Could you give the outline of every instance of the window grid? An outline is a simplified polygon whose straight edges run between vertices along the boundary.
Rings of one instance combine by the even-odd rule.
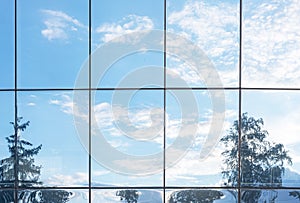
[[[283,91],[287,90],[292,91],[300,91],[300,88],[262,88],[242,87],[242,63],[243,59],[242,48],[243,41],[242,39],[243,35],[242,31],[243,23],[243,9],[242,11],[243,4],[241,0],[239,6],[240,11],[239,28],[239,70],[238,87],[224,87],[220,88],[216,87],[207,88],[203,87],[183,88],[177,87],[166,87],[166,69],[167,63],[166,58],[166,47],[167,13],[167,1],[164,0],[164,61],[164,88],[92,88],[91,80],[92,42],[91,44],[92,35],[91,31],[92,23],[92,0],[88,0],[89,8],[89,34],[88,32],[89,40],[88,50],[89,54],[89,88],[80,88],[76,89],[72,88],[18,88],[17,80],[18,76],[18,70],[17,63],[18,59],[17,50],[18,45],[17,42],[18,29],[17,22],[17,5],[18,0],[15,0],[14,18],[14,43],[15,51],[14,49],[15,74],[14,81],[14,89],[0,89],[0,91],[14,92],[14,100],[15,104],[14,107],[15,123],[17,122],[18,112],[18,92],[41,91],[76,91],[80,90],[89,92],[89,146],[91,146],[91,92],[94,91],[107,91],[118,90],[122,91],[127,90],[164,90],[164,123],[166,123],[166,90],[184,90],[188,91],[197,90],[215,90],[222,89],[226,91],[234,90],[238,91],[238,117],[239,123],[241,123],[242,113],[242,95],[243,91],[253,91],[257,90],[272,91],[272,90]],[[165,152],[166,146],[166,128],[164,124],[164,139],[163,143],[164,153],[163,176],[163,186],[153,187],[155,186],[131,187],[96,187],[91,184],[92,180],[91,171],[92,173],[91,162],[91,147],[89,148],[88,169],[89,173],[88,176],[89,182],[87,187],[36,187],[24,188],[18,186],[18,170],[15,166],[15,177],[16,175],[15,183],[13,188],[1,188],[1,190],[14,190],[15,203],[17,203],[18,191],[26,189],[38,190],[51,189],[63,189],[82,190],[80,189],[88,190],[89,198],[89,202],[92,203],[92,190],[125,189],[152,189],[163,190],[163,201],[166,201],[166,190],[187,189],[232,189],[237,190],[238,196],[238,202],[241,202],[241,190],[250,190],[265,189],[270,190],[274,189],[279,190],[299,190],[300,187],[249,187],[241,186],[240,180],[238,183],[238,187],[196,187],[193,186],[189,187],[174,187],[166,186],[166,165],[165,160],[166,156]],[[239,179],[241,179],[241,159],[240,155],[241,145],[241,128],[239,128],[239,146],[238,144]],[[15,144],[17,141],[15,138]]]

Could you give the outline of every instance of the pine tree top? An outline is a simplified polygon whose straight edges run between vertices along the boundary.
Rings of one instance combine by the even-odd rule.
[[[27,127],[28,127],[30,123],[29,121],[22,123],[22,117],[17,117],[16,122],[10,122],[13,126],[14,130],[14,134],[11,135],[5,138],[8,144],[8,148],[10,156],[1,160],[0,161],[0,186],[8,186],[18,181],[19,186],[29,186],[41,184],[39,181],[41,170],[41,166],[34,165],[34,156],[38,154],[42,147],[42,145],[36,146],[38,147],[33,147],[33,144],[20,136],[20,132],[25,131]],[[17,173],[17,177],[15,177]]]

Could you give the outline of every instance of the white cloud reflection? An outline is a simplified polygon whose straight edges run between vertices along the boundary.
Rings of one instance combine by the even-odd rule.
[[[176,177],[180,176],[192,179],[199,175],[209,175],[221,172],[221,168],[219,167],[221,163],[220,148],[216,149],[206,160],[200,160],[200,151],[203,144],[206,141],[211,123],[212,113],[209,109],[201,117],[201,121],[195,123],[193,119],[186,118],[185,121],[173,112],[167,112],[166,117],[167,143],[167,147],[171,146],[178,137],[179,132],[183,136],[189,136],[191,128],[197,127],[198,129],[194,144],[191,146],[186,155],[178,164],[168,169],[168,176],[170,176],[171,180],[177,181]],[[115,148],[126,153],[137,155],[148,155],[154,152],[157,153],[162,149],[163,143],[163,131],[157,131],[160,133],[153,139],[147,141],[147,142],[156,144],[157,148],[151,149],[146,149],[154,145],[150,145],[142,149],[141,146],[147,146],[142,143],[136,143],[131,139],[127,139],[123,132],[118,129],[115,124],[116,120],[123,120],[123,117],[131,116],[130,123],[122,123],[130,126],[135,125],[137,130],[129,132],[131,133],[140,134],[140,128],[148,128],[152,124],[149,108],[149,106],[143,106],[143,108],[135,109],[128,109],[127,107],[119,106],[115,109],[114,114],[112,112],[112,107],[110,103],[106,102],[101,102],[94,106],[95,111],[94,112],[97,122],[97,128],[100,129],[105,136],[108,143]],[[70,98],[68,95],[61,95],[61,97],[50,101],[50,103],[54,105],[58,105],[61,110],[62,111],[67,114],[71,114],[71,109]],[[224,125],[224,129],[227,129],[237,117],[236,111],[232,109],[226,112],[226,121]],[[163,115],[161,111],[154,111],[152,117]],[[186,154],[185,149],[178,148],[178,154]],[[136,165],[130,167],[146,167],[145,165]],[[126,165],[126,160],[122,162],[117,163]],[[135,150],[140,148],[142,151],[135,152]],[[198,167],[205,165],[201,170]],[[161,123],[159,127],[163,127],[163,123]],[[154,132],[148,130],[150,134]]]
[[[46,27],[46,28],[41,31],[41,34],[46,38],[51,41],[52,40],[56,40],[60,39],[63,40],[67,40],[72,32],[78,32],[79,30],[86,29],[85,25],[75,18],[70,16],[64,12],[55,10],[51,10],[43,9],[45,10],[41,10],[41,11],[45,18],[43,22]]]
[[[244,7],[243,36],[243,85],[255,87],[272,87],[295,86],[300,84],[300,6],[297,0],[278,1],[273,0],[266,2],[245,2]],[[187,1],[181,9],[170,11],[168,17],[168,24],[170,30],[183,35],[196,42],[207,54],[216,66],[225,86],[237,85],[238,74],[237,70],[238,62],[239,35],[238,30],[239,24],[238,3],[228,3],[212,4],[196,1]],[[207,160],[199,162],[199,150],[205,138],[205,134],[208,130],[209,119],[205,122],[190,125],[199,125],[199,134],[194,145],[187,154],[185,158],[172,168],[168,169],[167,178],[175,181],[181,178],[194,181],[197,185],[197,176],[221,173],[221,147],[217,148]],[[281,142],[289,146],[300,143],[299,136],[296,136],[299,131],[298,122],[300,118],[298,111],[286,112],[285,116],[271,114],[265,118],[271,118],[272,122],[268,129],[275,141]],[[110,103],[103,102],[94,105],[97,123],[101,129],[110,135],[110,142],[113,146],[121,148],[129,148],[129,144],[119,139],[123,134],[114,126],[114,121],[128,115],[128,108],[119,106],[113,117]],[[112,23],[106,23],[96,28],[96,32],[102,35],[102,41],[106,42],[122,34],[147,29],[152,29],[154,25],[150,17],[130,15],[118,22]],[[139,134],[138,129],[151,126],[151,119],[149,119],[149,110],[145,109],[132,112],[131,121],[139,126],[134,133]],[[166,124],[169,144],[176,138],[179,131],[181,120],[172,118],[167,114]],[[188,71],[186,64],[174,63],[172,71],[194,84],[200,84],[192,72]],[[59,105],[64,113],[71,114],[72,103],[70,99],[66,97],[62,100],[51,100],[51,104]],[[226,115],[230,118],[223,129],[229,129],[236,115],[235,110],[228,110]],[[81,27],[75,20],[57,15],[71,24]],[[58,31],[56,35],[48,35],[49,40],[65,36]],[[161,144],[161,131],[158,137],[151,141]],[[282,140],[282,134],[288,134],[290,139]],[[62,26],[58,23],[56,27],[60,29]],[[297,153],[294,149],[293,155],[295,158]],[[158,110],[156,114],[162,114]],[[262,102],[260,105],[265,106]]]
[[[190,39],[196,43],[212,61],[216,67],[225,86],[232,86],[237,85],[238,74],[237,70],[238,64],[238,51],[239,45],[238,41],[239,31],[238,33],[239,25],[239,15],[237,3],[225,3],[213,4],[203,1],[187,1],[181,9],[177,10],[170,10],[168,16],[168,28],[169,30],[182,35]],[[174,71],[180,72],[185,77],[190,74],[187,66],[175,66]],[[196,78],[191,75],[189,76],[193,78],[192,83],[201,84],[201,81],[193,81]]]
[[[96,28],[96,33],[103,34],[102,39],[101,37],[102,42],[107,42],[113,39],[122,35],[132,33],[130,32],[138,31],[149,30],[154,28],[154,24],[152,20],[152,19],[147,16],[140,16],[134,15],[132,14],[125,17],[121,20],[117,22],[109,23],[105,23]]]
[[[274,0],[270,1],[246,1],[244,6],[243,39],[243,85],[255,87],[274,87],[299,86],[300,82],[300,25],[300,6],[299,1],[295,0],[279,1]]]

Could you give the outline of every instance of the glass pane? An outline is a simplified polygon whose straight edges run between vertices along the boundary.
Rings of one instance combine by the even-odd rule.
[[[237,105],[238,92],[234,91],[229,91],[225,92],[213,90],[211,91],[171,90],[167,92],[167,119],[166,130],[167,142],[166,161],[167,165],[166,176],[167,186],[223,186],[222,173],[224,169],[222,163],[227,158],[221,155],[226,149],[220,139],[226,135],[234,120],[238,119],[238,103]]]
[[[162,191],[158,190],[132,189],[133,188],[129,189],[109,190],[95,190],[95,188],[92,192],[93,200],[92,198],[92,203],[100,203],[104,202],[108,203],[127,202],[133,202],[140,203],[145,202],[158,203],[162,203]]]
[[[14,160],[10,159],[11,154],[9,151],[8,145],[9,145],[6,139],[8,137],[14,134],[14,128],[12,124],[10,124],[10,122],[14,122],[14,92],[0,92],[0,99],[1,103],[0,108],[0,166],[3,170],[1,174],[0,175],[0,189],[2,186],[7,187],[14,187],[14,179],[15,181],[13,174],[14,172],[12,168],[13,168]]]
[[[136,0],[130,1],[116,0],[112,1],[94,0],[92,4],[93,45],[92,66],[92,87],[132,87],[163,86],[163,31],[163,27],[164,17],[163,1],[159,0],[148,0],[142,1]],[[153,31],[154,28],[158,31]]]
[[[56,91],[40,92],[19,92],[19,114],[25,118],[19,124],[30,121],[30,125],[20,134],[21,138],[33,144],[31,146],[24,145],[25,148],[30,149],[37,147],[41,145],[41,147],[33,157],[34,163],[28,165],[22,169],[24,176],[21,180],[33,181],[32,185],[45,186],[86,186],[88,183],[88,154],[82,145],[82,134],[79,139],[76,129],[82,127],[74,122],[73,118],[78,112],[77,107],[73,101],[72,92],[57,92]],[[29,172],[34,166],[42,168],[32,174]],[[85,132],[86,140],[88,140],[88,131]],[[78,132],[82,133],[83,129],[79,129]],[[24,158],[24,163],[27,161]],[[87,116],[81,116],[87,118]]]
[[[128,33],[134,31],[138,31],[152,29],[163,29],[164,15],[164,6],[163,1],[157,0],[146,0],[142,2],[138,0],[133,0],[129,2],[125,2],[121,0],[115,0],[110,2],[102,0],[92,0],[92,23],[95,30],[93,38],[95,43],[93,48],[95,48],[100,44],[107,42],[117,36]]]
[[[207,189],[203,190],[197,189],[188,189],[184,190],[181,190],[167,191],[167,198],[166,202],[169,203],[193,202],[195,202],[220,203],[224,202],[229,203],[239,202],[237,200],[237,192],[233,190],[211,190]]]
[[[243,5],[243,79],[242,83],[244,87],[299,87],[300,81],[300,54],[299,50],[300,46],[300,29],[298,25],[300,24],[300,9],[299,2],[290,0],[286,1],[266,0],[244,0]]]
[[[1,190],[0,191],[0,202],[3,203],[9,203],[14,202],[15,198],[14,199],[15,195],[15,194],[13,190],[5,189]]]
[[[95,99],[93,103],[93,110],[92,119],[93,123],[92,138],[92,155],[94,159],[92,166],[92,181],[94,186],[109,185],[130,186],[134,185],[149,186],[162,186],[163,156],[162,145],[163,147],[163,91],[156,91],[146,90],[140,91],[99,91],[93,92]]]
[[[29,189],[25,190],[19,191],[18,195],[19,201],[26,202],[38,202],[61,203],[65,202],[76,203],[88,203],[88,190],[80,190],[60,189],[50,189],[32,190]]]
[[[167,67],[168,68],[167,83],[168,87],[182,87],[183,85],[180,81],[185,81],[189,86],[196,87],[217,87],[223,86],[238,87],[239,34],[239,1],[235,0],[228,0],[224,1],[218,0],[213,1],[207,0],[191,0],[189,1],[179,0],[168,1],[167,14],[167,30],[173,33],[181,36],[177,39],[167,40],[167,53],[174,56],[168,56]],[[177,47],[175,50],[173,46]]]
[[[1,32],[0,42],[1,46],[0,47],[0,82],[0,88],[13,88],[14,86],[14,1],[1,1],[0,4],[0,34]]]
[[[94,87],[100,88],[107,87],[111,88],[114,87],[146,88],[151,87],[163,87],[163,67],[162,69],[163,58],[162,53],[149,51],[143,51],[143,53],[140,51],[134,54],[130,54],[131,50],[127,50],[124,57],[118,59],[119,56],[115,57],[115,59],[109,60],[113,57],[100,53],[102,53],[102,47],[97,49],[93,56],[93,74],[92,78]],[[119,43],[116,47],[112,47],[111,51],[113,52],[117,49],[122,50],[127,44]],[[106,68],[104,63],[108,64]]]
[[[285,91],[245,91],[243,94],[243,104],[242,106],[243,112],[249,112],[243,116],[243,138],[241,151],[242,167],[242,184],[246,186],[285,187],[299,187],[300,174],[299,147],[300,142],[299,135],[299,124],[300,117],[298,105],[300,100],[300,95],[298,91]]]
[[[266,190],[260,189],[262,190],[242,190],[241,193],[241,197],[242,201],[246,203],[258,202],[267,202],[284,203],[288,202],[291,203],[295,203],[299,202],[300,196],[300,191],[298,190],[274,190],[276,189],[270,190]]]
[[[20,88],[69,88],[73,87],[78,73],[83,63],[88,57],[88,3],[84,0],[80,0],[69,4],[67,0],[43,1],[38,2],[32,1],[18,1],[18,83]],[[83,87],[88,87],[88,84],[82,84]]]

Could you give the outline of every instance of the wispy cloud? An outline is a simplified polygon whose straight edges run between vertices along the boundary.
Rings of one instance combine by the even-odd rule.
[[[43,14],[45,19],[43,22],[46,27],[46,28],[41,31],[42,35],[49,40],[53,40],[58,39],[66,40],[69,39],[72,32],[78,32],[78,31],[86,28],[86,26],[80,22],[80,21],[73,17],[72,17],[65,13],[61,11],[51,10],[41,10],[42,14]]]
[[[78,172],[72,175],[55,175],[51,177],[49,177],[46,181],[45,179],[45,183],[50,185],[57,186],[67,186],[65,185],[72,186],[79,186],[86,185],[88,182],[88,173]]]
[[[36,106],[36,103],[32,102],[30,102],[26,104],[28,105],[26,106]]]
[[[269,1],[262,1],[258,2],[247,1],[244,7],[243,42],[243,68],[243,83],[245,86],[264,87],[268,86],[270,87],[299,86],[300,82],[300,34],[300,12],[299,1],[295,0],[280,1],[274,0]]]
[[[243,79],[243,85],[255,87],[283,87],[290,86],[294,87],[299,86],[300,82],[300,35],[300,11],[299,2],[295,0],[279,1],[275,0],[265,1],[245,1],[243,12]],[[177,10],[171,10],[168,19],[169,29],[195,41],[213,62],[218,70],[224,85],[237,85],[237,74],[239,38],[239,13],[238,4],[226,3],[213,4],[207,1],[187,1],[181,9]],[[195,78],[193,72],[188,70],[190,68],[184,64],[182,65],[172,66],[174,71],[179,74],[184,75],[186,79]],[[202,82],[192,79],[190,83]]]
[[[58,99],[51,99],[49,102],[49,104],[52,104],[60,106],[62,112],[66,113],[67,114],[73,114],[73,105],[74,107],[72,99],[69,94],[64,94]]]
[[[119,36],[130,33],[136,31],[140,31],[152,29],[154,28],[154,24],[152,20],[147,16],[129,15],[117,22],[109,23],[105,23],[96,28],[96,33],[98,33],[102,35],[101,39],[103,43],[104,42],[107,42]]]
[[[192,150],[187,153],[176,165],[171,167],[167,169],[166,173],[167,179],[169,184],[188,185],[210,185],[219,186],[217,182],[213,184],[213,180],[205,182],[205,180],[200,178],[202,177],[200,176],[221,174],[222,164],[222,157],[220,156],[222,148],[219,145],[214,152],[208,158],[204,160],[200,160],[199,151]]]
[[[198,122],[192,119],[186,118],[185,120],[172,116],[170,111],[166,113],[166,121],[167,147],[170,147],[177,138],[180,132],[183,137],[191,135],[191,128],[198,128],[196,137],[192,146],[188,149],[188,153],[186,155],[177,165],[172,167],[168,172],[173,181],[178,181],[177,175],[189,179],[194,179],[195,176],[219,173],[221,169],[219,166],[221,165],[220,148],[217,146],[215,151],[205,160],[200,160],[200,152],[201,148],[207,139],[207,135],[211,124],[212,116],[212,112],[208,109],[204,115],[202,115],[202,120]],[[128,107],[120,106],[113,107],[109,102],[102,102],[94,105],[93,110],[97,123],[92,126],[100,129],[105,136],[109,144],[118,150],[135,153],[129,150],[132,146],[134,140],[127,139],[126,133],[130,133],[131,136],[153,136],[153,131],[151,130],[145,131],[141,134],[141,130],[148,129],[152,125],[153,120],[150,118],[163,117],[163,111],[151,111],[152,106],[145,106],[139,109],[128,109]],[[78,114],[71,111],[71,97],[67,95],[62,96],[62,97],[51,100],[50,103],[59,106],[64,113],[71,114]],[[157,125],[158,134],[155,138],[146,141],[163,147],[163,131],[159,129],[163,127],[163,123],[159,124],[153,124]],[[227,129],[232,125],[232,121],[236,119],[237,115],[235,110],[228,109],[225,114],[226,120],[224,124],[224,128]],[[182,155],[186,153],[186,148],[184,149],[176,149],[178,153]],[[118,160],[118,163],[125,167],[127,162]],[[120,121],[125,121],[127,122],[118,123],[124,128],[120,129],[117,125],[114,125]],[[209,167],[200,167],[204,164]],[[224,129],[222,133],[227,133]],[[147,154],[147,149],[143,149]],[[126,129],[132,129],[130,130],[126,132]],[[157,148],[158,152],[161,148]],[[194,170],[196,175],[193,174]],[[195,179],[195,185],[197,182]]]
[[[166,173],[169,184],[190,185],[209,185],[220,186],[218,182],[212,182],[215,180],[207,180],[202,176],[211,175],[217,175],[216,177],[221,174],[222,166],[222,158],[221,153],[224,149],[217,139],[216,144],[205,159],[200,159],[200,154],[206,140],[209,139],[208,134],[211,123],[212,114],[208,112],[206,114],[207,121],[198,123],[198,131],[193,144],[185,154],[185,156],[173,166],[167,169],[167,173]],[[225,121],[223,125],[223,130],[221,135],[219,136],[220,138],[226,134],[228,129],[230,128],[233,122],[237,117],[237,111],[229,109],[225,113]],[[190,128],[187,124],[186,129]]]
[[[279,114],[275,116],[266,116],[266,119],[264,119],[266,123],[266,130],[268,130],[270,136],[270,140],[273,142],[280,143],[284,144],[285,148],[288,150],[289,154],[292,158],[293,163],[298,165],[300,162],[300,152],[299,154],[300,139],[299,135],[300,129],[299,123],[300,117],[300,112],[297,108],[293,108],[293,110],[290,110],[283,114]],[[296,170],[300,173],[300,169],[297,167],[291,170]],[[288,139],[284,139],[287,137],[288,135]]]
[[[113,106],[108,103],[104,102],[95,105],[94,108],[95,118],[97,122],[99,128],[105,131],[109,134],[115,136],[129,136],[138,138],[142,139],[142,137],[147,137],[145,138],[151,137],[151,134],[158,133],[154,135],[160,135],[162,131],[163,127],[162,119],[163,115],[162,110],[157,109],[153,111],[152,107],[145,107],[141,109],[129,109],[128,107],[120,106]],[[151,130],[144,130],[151,128]]]
[[[168,26],[169,30],[188,38],[194,41],[212,61],[218,70],[223,81],[224,85],[237,85],[238,48],[239,46],[238,39],[239,34],[238,31],[239,27],[238,6],[237,4],[222,3],[217,4],[206,3],[202,1],[187,1],[181,10],[170,10],[168,17]],[[175,71],[187,79],[192,78],[192,84],[201,84],[201,80],[196,81],[194,74],[189,67],[184,64],[177,66],[169,66]]]

